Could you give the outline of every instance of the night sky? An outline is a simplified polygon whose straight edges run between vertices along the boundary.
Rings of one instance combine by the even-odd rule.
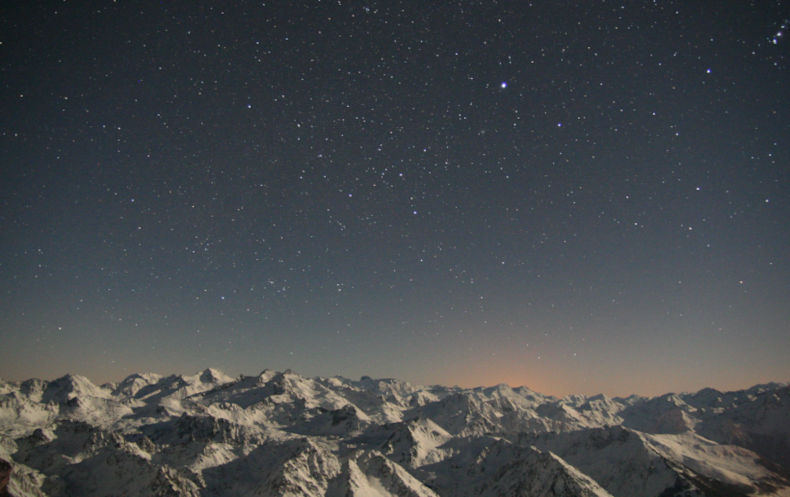
[[[395,377],[423,384],[488,385],[503,382],[549,393],[653,394],[710,387],[730,390],[769,380],[790,381],[790,38],[790,6],[781,1],[461,1],[373,0],[277,2],[8,2],[0,12],[0,376],[9,380],[80,373],[99,383],[140,371],[193,373],[210,365],[234,374],[289,368],[306,375]]]

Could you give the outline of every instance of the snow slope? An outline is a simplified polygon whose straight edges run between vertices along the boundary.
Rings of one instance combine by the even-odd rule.
[[[233,378],[213,368],[191,375],[134,374],[117,383],[98,386],[85,377],[70,374],[52,381],[0,382],[0,458],[11,466],[0,465],[0,483],[14,496],[128,495],[205,496],[520,496],[790,496],[790,387],[782,384],[759,385],[736,393],[707,389],[688,394],[669,394],[653,398],[572,395],[560,399],[508,385],[471,389],[437,386],[424,387],[392,379],[307,378],[295,373],[265,370],[258,375]]]

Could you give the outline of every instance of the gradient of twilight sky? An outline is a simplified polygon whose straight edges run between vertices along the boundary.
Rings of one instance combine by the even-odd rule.
[[[419,383],[524,385],[545,393],[655,394],[703,388],[734,389],[769,380],[790,381],[790,187],[790,39],[790,8],[782,1],[649,2],[553,1],[452,2],[311,0],[303,2],[15,2],[1,15],[0,243],[0,377],[14,380],[79,372],[100,383],[140,371],[193,372],[212,365],[232,374],[291,368],[304,375],[388,376]]]

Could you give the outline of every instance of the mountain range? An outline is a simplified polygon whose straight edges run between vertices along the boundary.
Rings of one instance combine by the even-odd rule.
[[[474,388],[420,386],[393,379],[308,378],[295,373],[266,370],[256,376],[231,377],[213,368],[191,375],[134,374],[117,383],[97,385],[81,375],[67,375],[52,381],[33,379],[20,382],[0,381],[0,491],[17,497],[60,496],[230,496],[427,497],[576,496],[591,497],[790,496],[790,385],[773,383],[729,393],[707,388],[698,392],[647,397],[610,398],[605,395],[553,397],[522,387],[499,386]]]

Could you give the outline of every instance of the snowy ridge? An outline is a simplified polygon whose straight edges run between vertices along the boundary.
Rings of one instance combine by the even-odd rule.
[[[739,392],[720,392],[709,388],[690,394],[619,398],[575,395],[559,398],[505,385],[471,389],[437,386],[424,387],[392,379],[307,378],[292,372],[263,371],[260,375],[232,378],[213,368],[191,375],[134,374],[117,383],[98,386],[83,376],[69,375],[50,381],[0,382],[0,458],[12,466],[10,476],[0,462],[0,493],[5,477],[11,496],[129,495],[206,496],[245,495],[270,496],[592,496],[790,496],[790,387],[785,384],[759,385]]]

